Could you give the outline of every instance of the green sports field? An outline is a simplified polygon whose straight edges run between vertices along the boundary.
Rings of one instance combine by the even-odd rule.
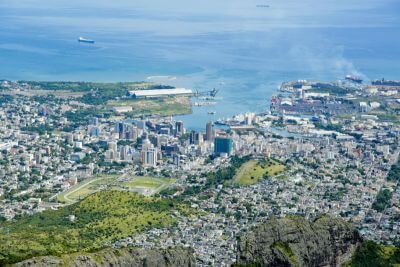
[[[117,175],[101,175],[83,181],[72,187],[68,190],[58,195],[57,199],[61,202],[68,204],[74,203],[96,192],[106,189],[124,190],[133,192],[137,192],[144,195],[149,196],[159,192],[175,182],[175,179],[170,179],[157,177],[137,176],[133,176],[125,175],[121,176]]]
[[[119,185],[132,191],[140,193],[144,195],[151,195],[161,191],[176,181],[175,179],[171,179],[155,177],[141,176],[135,176],[130,178],[128,179],[130,180],[120,183]]]

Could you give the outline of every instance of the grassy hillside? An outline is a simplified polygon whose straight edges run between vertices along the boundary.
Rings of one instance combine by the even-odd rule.
[[[175,220],[172,214],[176,209],[187,214],[188,208],[171,200],[147,198],[134,193],[119,191],[102,191],[91,195],[79,202],[62,208],[56,211],[50,210],[31,216],[23,217],[12,222],[5,222],[0,224],[0,265],[7,263],[17,262],[34,256],[47,255],[58,255],[80,251],[94,251],[104,247],[106,243],[154,227],[165,227],[173,224]],[[75,215],[75,220],[70,220],[71,215]]]
[[[372,241],[365,241],[362,245],[356,252],[353,256],[351,262],[346,266],[351,267],[377,267],[396,266],[400,266],[400,249],[393,246],[386,246],[380,245]]]
[[[276,161],[269,159],[263,160],[252,160],[243,164],[236,174],[234,179],[237,184],[242,185],[249,185],[254,184],[260,181],[261,179],[275,176],[283,172],[285,168],[285,166],[281,164]]]

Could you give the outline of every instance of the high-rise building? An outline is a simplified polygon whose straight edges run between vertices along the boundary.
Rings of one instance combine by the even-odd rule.
[[[173,154],[173,160],[174,166],[175,164],[178,168],[181,164],[181,158],[182,156],[178,154]]]
[[[120,159],[123,160],[132,160],[132,155],[131,157],[130,150],[131,150],[130,146],[129,146],[125,145],[127,146],[122,146],[120,152]]]
[[[196,132],[195,139],[195,144],[198,145],[202,145],[203,143],[203,134],[202,132],[198,132],[197,134]]]
[[[68,133],[66,136],[66,140],[68,143],[68,144],[72,145],[74,141],[74,135],[72,133]]]
[[[92,127],[90,130],[90,135],[92,136],[96,136],[97,138],[100,134],[100,128],[96,126]]]
[[[198,132],[192,131],[190,135],[190,144],[201,145],[203,144],[203,134],[200,132]]]
[[[190,144],[201,145],[203,144],[203,134],[200,132],[198,132],[192,131],[190,135]]]
[[[196,135],[195,131],[191,131],[189,140],[190,144],[194,144],[195,142],[195,133]]]
[[[161,128],[159,131],[159,134],[170,135],[170,128],[166,127],[165,128]]]
[[[155,147],[160,148],[161,146],[161,144],[160,139],[158,135],[152,135],[154,136],[150,136],[150,141],[154,146]]]
[[[110,150],[117,151],[118,146],[116,142],[112,141],[113,142],[108,142],[108,147]]]
[[[207,123],[206,126],[206,140],[208,141],[212,141],[214,138],[213,125],[211,121]]]
[[[147,137],[146,135],[146,137],[142,142],[141,157],[141,161],[143,166],[156,166],[157,162],[158,154],[158,149],[153,146],[153,145]]]
[[[122,122],[116,122],[115,127],[115,132],[119,133],[119,134],[123,132],[124,130],[124,123]]]
[[[107,159],[112,160],[114,160],[116,157],[116,152],[114,150],[110,149],[106,151],[106,155],[105,155]]]
[[[124,133],[123,139],[135,141],[137,141],[138,135],[138,129],[135,127],[129,126],[131,127],[128,127]]]
[[[35,161],[36,165],[40,165],[42,158],[41,153],[40,152],[36,152],[35,155]]]
[[[146,122],[143,120],[139,121],[136,123],[136,124],[139,129],[145,130],[146,126]]]
[[[99,119],[97,117],[93,117],[91,121],[91,124],[94,126],[98,126],[99,123]]]
[[[153,147],[147,147],[141,150],[141,157],[142,165],[144,166],[155,167],[157,163],[157,159],[158,149]]]
[[[182,121],[177,121],[175,124],[175,132],[176,136],[180,136],[184,134],[184,125]]]
[[[214,144],[214,150],[215,154],[219,155],[224,153],[228,155],[231,155],[232,153],[233,143],[232,138],[228,137],[215,137]]]

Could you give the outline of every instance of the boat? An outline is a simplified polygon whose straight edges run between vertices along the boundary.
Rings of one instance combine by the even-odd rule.
[[[229,124],[224,120],[221,119],[214,122],[215,125],[227,126]]]
[[[215,115],[216,113],[216,111],[209,111],[208,114],[211,115]]]
[[[78,40],[78,42],[87,43],[93,44],[96,42],[94,40],[83,38],[85,37],[79,37]]]
[[[400,86],[400,80],[386,80],[383,78],[380,80],[378,80],[372,81],[372,85],[381,86]]]
[[[345,78],[347,80],[351,82],[357,83],[360,84],[364,81],[359,77],[358,77],[351,75],[346,75]]]

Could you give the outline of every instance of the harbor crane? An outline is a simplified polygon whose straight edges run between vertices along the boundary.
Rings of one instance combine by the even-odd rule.
[[[195,96],[198,97],[210,97],[215,98],[219,91],[219,89],[217,89],[213,88],[213,90],[207,91],[200,91],[196,90]]]

